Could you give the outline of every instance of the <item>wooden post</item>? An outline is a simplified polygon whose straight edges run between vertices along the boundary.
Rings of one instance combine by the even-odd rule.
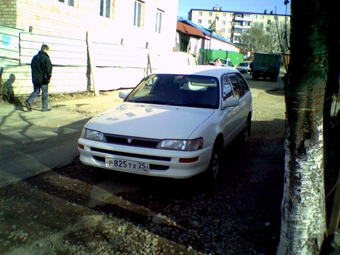
[[[91,48],[92,42],[90,37],[90,33],[91,32],[87,31],[86,42],[87,42],[88,52],[89,60],[90,70],[90,74],[92,78],[92,83],[95,95],[98,96],[100,95],[96,85],[95,78],[95,71],[96,67],[93,55],[92,54]]]
[[[147,56],[148,60],[148,66],[147,64],[148,68],[146,69],[150,70],[150,73],[147,72],[147,74],[148,74],[152,73],[152,69],[151,60],[150,54],[149,52]]]

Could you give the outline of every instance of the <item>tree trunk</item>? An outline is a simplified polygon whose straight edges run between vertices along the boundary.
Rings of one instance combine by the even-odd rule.
[[[326,220],[324,178],[323,145],[323,107],[328,67],[327,60],[328,56],[325,33],[327,26],[325,14],[325,3],[321,0],[292,0],[291,11],[291,55],[288,82],[286,89],[287,130],[285,142],[285,164],[284,193],[282,202],[281,233],[279,246],[277,251],[278,255],[289,255],[293,254],[310,255],[319,254],[325,237],[327,233]]]

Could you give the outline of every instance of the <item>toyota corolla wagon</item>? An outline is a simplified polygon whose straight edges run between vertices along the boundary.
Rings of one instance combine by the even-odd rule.
[[[184,66],[163,71],[158,71],[146,77],[133,89],[129,91],[120,91],[119,96],[124,99],[122,103],[92,118],[84,127],[78,142],[78,147],[80,154],[80,161],[84,164],[105,169],[135,174],[181,179],[182,178],[189,178],[204,172],[213,180],[218,178],[221,167],[222,154],[227,145],[240,136],[240,141],[247,142],[250,133],[252,113],[252,97],[250,89],[244,77],[234,68],[210,66]]]

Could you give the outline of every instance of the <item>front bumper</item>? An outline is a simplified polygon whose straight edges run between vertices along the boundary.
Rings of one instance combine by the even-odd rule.
[[[111,170],[143,175],[180,179],[189,178],[205,171],[208,167],[210,161],[212,150],[212,145],[197,151],[180,151],[160,149],[154,149],[130,146],[118,145],[94,141],[80,138],[77,143],[83,146],[77,146],[80,154],[80,160],[83,164],[106,169]],[[105,159],[108,158],[117,158],[123,160],[148,162],[149,166],[149,171],[147,172],[125,169],[117,169],[106,166]],[[179,159],[192,159],[198,157],[197,161],[189,163],[181,163]]]

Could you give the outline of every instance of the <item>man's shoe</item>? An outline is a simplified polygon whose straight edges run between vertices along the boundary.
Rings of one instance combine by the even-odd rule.
[[[47,109],[42,109],[42,112],[51,111],[51,108]]]
[[[25,104],[26,108],[30,111],[32,111],[32,109],[30,104],[26,99]]]

